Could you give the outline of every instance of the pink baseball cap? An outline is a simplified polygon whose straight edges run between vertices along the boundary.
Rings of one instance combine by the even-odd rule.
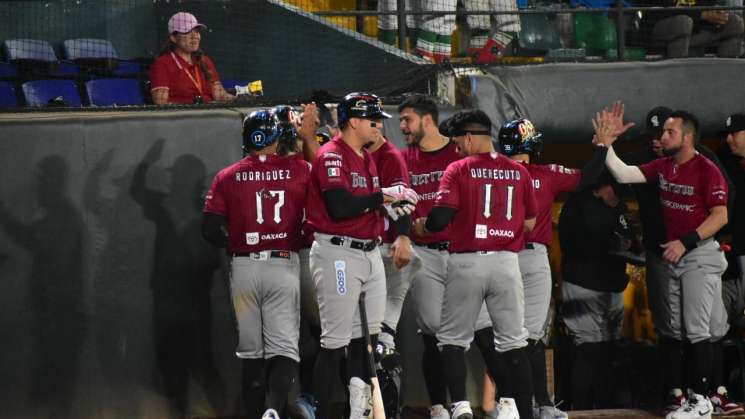
[[[206,30],[207,26],[203,24],[198,22],[195,16],[189,13],[185,12],[180,12],[175,14],[169,19],[168,26],[168,30],[169,34],[173,34],[174,32],[183,33],[187,33],[193,30],[194,28],[199,27]]]

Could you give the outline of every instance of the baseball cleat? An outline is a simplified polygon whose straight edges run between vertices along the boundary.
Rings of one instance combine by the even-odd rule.
[[[269,408],[271,409],[267,409],[262,416],[262,419],[279,419],[279,416],[277,411],[273,409]]]
[[[450,419],[450,415],[447,409],[441,404],[437,404],[430,407],[430,418],[433,419]]]
[[[538,415],[536,417],[539,419],[566,419],[569,417],[567,413],[559,409],[554,406],[541,406],[538,411]]]
[[[452,410],[451,419],[473,419],[473,413],[471,409],[469,401],[459,401],[461,402],[456,402],[451,405],[451,412]]]
[[[358,377],[351,377],[349,386],[350,419],[365,419],[370,418],[372,409],[371,387]]]
[[[500,398],[499,402],[496,408],[497,412],[498,412],[497,419],[518,419],[520,418],[515,402],[514,398],[506,398],[502,397],[504,398]]]
[[[666,419],[691,419],[695,418],[702,419],[710,419],[714,410],[711,402],[708,398],[699,394],[691,393],[681,407],[674,411],[667,414]]]
[[[301,413],[303,415],[303,419],[315,419],[315,409],[313,400],[313,396],[305,393],[301,393],[297,398],[295,404],[297,408]]]
[[[743,413],[745,410],[742,405],[733,401],[729,400],[727,391],[724,386],[719,386],[716,392],[710,396],[710,400],[714,408],[714,415],[718,416],[721,415],[730,415]]]

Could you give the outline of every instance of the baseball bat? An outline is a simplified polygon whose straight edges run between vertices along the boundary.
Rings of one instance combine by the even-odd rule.
[[[361,292],[359,299],[359,304],[360,318],[362,330],[365,341],[369,366],[372,392],[372,413],[374,419],[385,419],[385,411],[380,387],[376,372],[375,362],[368,325],[365,304],[365,292]]]

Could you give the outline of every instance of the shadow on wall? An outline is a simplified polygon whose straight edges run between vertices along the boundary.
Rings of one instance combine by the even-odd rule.
[[[196,156],[189,154],[179,155],[171,167],[165,170],[170,181],[165,192],[147,187],[146,180],[148,171],[155,166],[162,154],[165,140],[159,139],[153,144],[135,170],[130,189],[131,196],[142,208],[145,218],[155,224],[155,237],[153,263],[150,282],[153,299],[153,338],[157,366],[165,395],[169,402],[170,417],[179,418],[189,415],[189,381],[195,381],[204,393],[213,409],[220,413],[225,407],[225,386],[218,372],[212,351],[210,290],[213,273],[220,267],[219,251],[201,238],[201,208],[205,187],[206,169],[204,163]]]
[[[32,263],[27,306],[31,309],[32,357],[35,361],[31,370],[32,386],[30,397],[34,405],[50,411],[50,417],[59,418],[78,417],[74,413],[74,397],[83,345],[89,331],[89,317],[85,309],[84,298],[84,226],[82,218],[67,194],[69,167],[64,158],[54,155],[43,158],[37,165],[34,182],[39,218],[27,224],[8,212],[0,201],[0,226],[16,244],[30,252]]]

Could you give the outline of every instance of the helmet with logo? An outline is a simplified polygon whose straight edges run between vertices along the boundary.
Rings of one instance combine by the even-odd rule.
[[[282,139],[295,141],[296,131],[291,122],[291,107],[278,106],[272,109],[267,109],[255,111],[250,114],[244,119],[243,126],[243,145],[244,151],[249,152],[252,150],[260,150]]]
[[[530,120],[523,118],[518,119],[506,122],[500,129],[498,137],[501,153],[510,156],[521,154],[527,154],[538,155],[542,148],[542,133],[536,131],[535,127]]]
[[[355,92],[347,95],[344,98],[337,106],[337,114],[338,124],[340,128],[346,127],[351,118],[376,119],[386,119],[392,116],[382,110],[382,103],[379,97],[370,93]]]

